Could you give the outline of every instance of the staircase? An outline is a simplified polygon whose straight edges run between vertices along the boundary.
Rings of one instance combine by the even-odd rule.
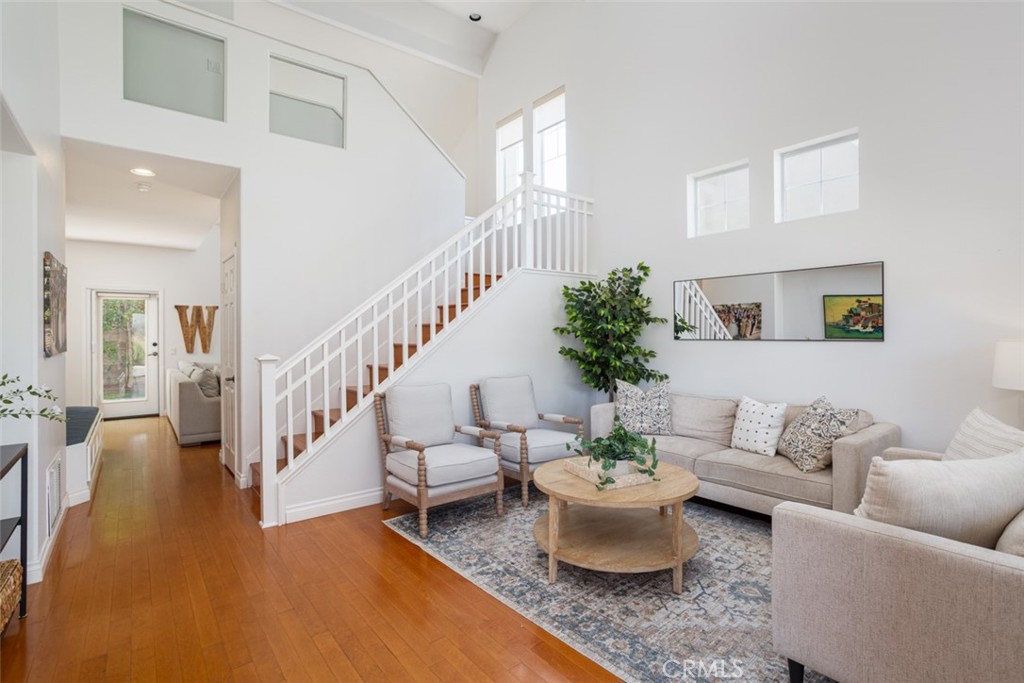
[[[730,340],[732,336],[700,287],[696,280],[677,282],[676,303],[677,308],[676,313],[686,322],[695,327],[694,331],[686,334],[690,338],[705,340]]]
[[[260,357],[260,460],[250,464],[251,480],[261,497],[261,526],[268,527],[284,522],[283,504],[279,507],[278,488],[372,406],[372,395],[398,380],[430,346],[444,339],[494,290],[501,288],[502,279],[522,268],[585,274],[587,235],[593,200],[533,185],[531,174],[526,173],[524,183],[285,362],[268,355]]]

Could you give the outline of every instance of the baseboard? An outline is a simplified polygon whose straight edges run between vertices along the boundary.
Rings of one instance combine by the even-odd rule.
[[[382,501],[383,487],[377,487],[372,489],[285,507],[285,519],[279,520],[279,524],[288,524],[379,503]]]
[[[88,486],[75,491],[68,491],[68,505],[69,507],[90,501],[91,496],[91,492]]]
[[[44,542],[39,554],[39,559],[34,562],[29,562],[26,569],[27,577],[27,583],[32,584],[41,582],[44,578],[46,567],[57,538],[59,537],[69,506],[69,498],[65,497],[63,508],[52,533]]]

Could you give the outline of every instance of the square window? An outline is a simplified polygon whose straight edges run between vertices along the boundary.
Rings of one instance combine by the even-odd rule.
[[[859,209],[859,135],[855,132],[846,132],[793,147],[776,151],[776,222],[785,221]]]
[[[688,222],[688,236],[693,237],[712,234],[749,227],[749,165],[746,161],[688,176],[688,192],[690,207]]]

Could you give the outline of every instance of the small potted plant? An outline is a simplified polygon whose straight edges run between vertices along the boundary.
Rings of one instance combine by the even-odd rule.
[[[656,450],[656,441],[653,439],[649,442],[640,434],[626,430],[616,415],[613,428],[607,436],[587,441],[576,435],[577,448],[566,443],[566,448],[589,458],[588,467],[598,463],[600,467],[596,484],[598,489],[603,491],[607,486],[616,482],[615,477],[633,473],[644,474],[656,481],[655,471],[658,464]]]

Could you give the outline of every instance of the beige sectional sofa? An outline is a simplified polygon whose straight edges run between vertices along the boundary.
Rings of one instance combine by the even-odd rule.
[[[168,397],[167,416],[177,437],[179,445],[192,445],[221,439],[221,398],[218,391],[216,396],[206,396],[195,379],[186,374],[190,369],[183,364],[179,369],[167,369]],[[203,365],[199,368],[215,371],[217,366]]]
[[[697,475],[700,482],[699,497],[770,515],[777,504],[787,501],[794,501],[851,514],[861,500],[872,457],[880,455],[888,447],[901,445],[901,432],[897,424],[875,423],[869,413],[859,410],[854,433],[837,439],[833,444],[832,465],[821,471],[804,473],[787,457],[780,455],[770,457],[729,447],[738,401],[731,398],[697,396],[671,393],[672,435],[654,435],[658,456],[662,461],[681,466]],[[615,414],[615,404],[605,403],[591,408],[591,438],[606,435],[611,431]],[[802,405],[787,406],[785,425],[789,425],[806,407]]]

